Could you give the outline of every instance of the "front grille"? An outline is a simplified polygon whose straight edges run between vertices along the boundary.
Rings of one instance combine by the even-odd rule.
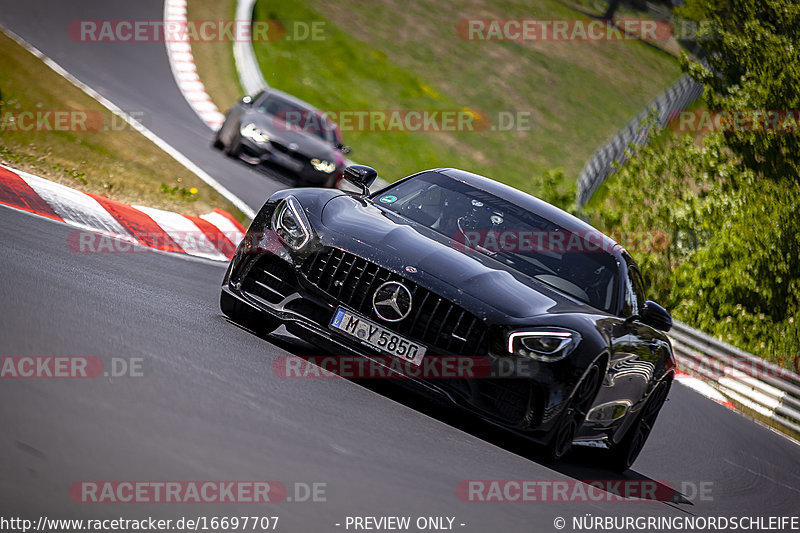
[[[242,289],[246,292],[256,296],[273,304],[278,303],[296,290],[294,285],[295,273],[289,264],[272,254],[266,253],[256,259],[254,264],[243,281]]]
[[[282,144],[278,142],[271,141],[270,146],[276,150],[292,157],[297,160],[305,162],[308,158],[296,150],[290,150],[289,147]]]
[[[413,304],[411,314],[401,321],[390,325],[391,329],[414,340],[432,345],[446,352],[462,355],[480,355],[486,353],[486,325],[479,318],[462,308],[407,279],[363,258],[336,248],[329,248],[308,257],[300,269],[307,280],[339,302],[378,322],[383,323],[373,310],[372,299],[375,290],[386,281],[401,281],[411,292]]]

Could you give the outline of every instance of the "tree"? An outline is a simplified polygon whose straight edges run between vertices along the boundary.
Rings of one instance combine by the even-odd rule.
[[[685,69],[706,86],[704,97],[709,110],[738,112],[748,116],[742,130],[734,126],[724,134],[726,143],[740,159],[743,166],[774,180],[800,179],[800,124],[793,124],[800,109],[800,3],[792,0],[688,0],[685,7],[678,9],[680,15],[698,21],[706,34],[700,36],[707,56],[705,65],[684,56]],[[777,123],[788,128],[789,132],[761,131],[771,129],[755,111],[794,111],[789,121],[784,113]]]
[[[621,0],[610,0],[607,8],[605,12],[602,17],[604,19],[609,20],[613,19],[614,15],[621,4]]]

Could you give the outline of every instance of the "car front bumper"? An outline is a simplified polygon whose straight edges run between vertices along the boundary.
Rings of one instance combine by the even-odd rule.
[[[303,184],[313,186],[333,186],[342,169],[338,169],[332,173],[321,172],[313,168],[309,159],[298,153],[287,153],[276,149],[270,145],[259,145],[242,136],[239,158],[249,164],[261,169],[277,171]]]
[[[279,249],[270,252],[250,253],[239,250],[233,260],[223,283],[223,297],[235,298],[257,312],[278,319],[289,332],[323,349],[326,355],[366,357],[378,365],[385,364],[389,356],[356,339],[329,327],[334,313],[341,303],[308,281],[287,250]],[[516,431],[537,442],[546,443],[566,398],[564,390],[551,384],[559,382],[557,377],[544,368],[531,377],[498,377],[496,373],[483,377],[449,377],[439,379],[415,376],[404,376],[396,381],[413,388],[434,393],[494,424]],[[426,344],[427,357],[445,356],[463,357]],[[486,359],[489,367],[495,363],[496,358],[488,353],[476,354]]]

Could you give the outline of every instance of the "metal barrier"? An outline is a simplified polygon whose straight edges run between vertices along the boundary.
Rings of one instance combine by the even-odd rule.
[[[615,161],[620,164],[627,160],[626,150],[632,145],[643,145],[649,140],[649,131],[652,125],[649,121],[651,114],[655,113],[655,119],[664,127],[675,113],[684,109],[698,98],[703,93],[703,85],[685,74],[676,82],[638,114],[608,142],[595,153],[585,166],[578,179],[577,200],[579,206],[584,206],[599,187],[614,170],[613,165]]]
[[[235,64],[241,86],[245,93],[249,95],[254,95],[264,89],[269,87],[265,80],[256,60],[252,40],[248,39],[245,40],[237,40],[234,42],[233,49]],[[256,0],[237,0],[235,19],[250,22],[253,18],[253,12]]]
[[[736,403],[764,417],[777,429],[800,436],[800,375],[797,374],[694,329],[676,320],[669,334],[680,370],[708,382],[721,393]]]

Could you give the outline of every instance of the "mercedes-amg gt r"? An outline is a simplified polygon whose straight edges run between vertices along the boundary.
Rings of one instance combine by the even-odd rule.
[[[363,190],[362,194],[328,189],[289,189],[274,194],[260,210],[231,261],[223,281],[220,306],[227,317],[254,330],[271,331],[282,324],[292,333],[342,357],[365,358],[398,368],[410,386],[424,388],[493,423],[523,435],[544,446],[550,459],[559,460],[575,442],[604,448],[609,468],[626,470],[638,456],[666,398],[675,372],[675,359],[666,334],[673,322],[668,312],[644,296],[641,274],[627,250],[583,221],[539,199],[485,177],[452,168],[419,172],[370,195],[368,191],[377,173],[367,166],[350,166],[343,176]],[[449,358],[481,362],[483,371],[446,378],[426,375],[418,369]]]

